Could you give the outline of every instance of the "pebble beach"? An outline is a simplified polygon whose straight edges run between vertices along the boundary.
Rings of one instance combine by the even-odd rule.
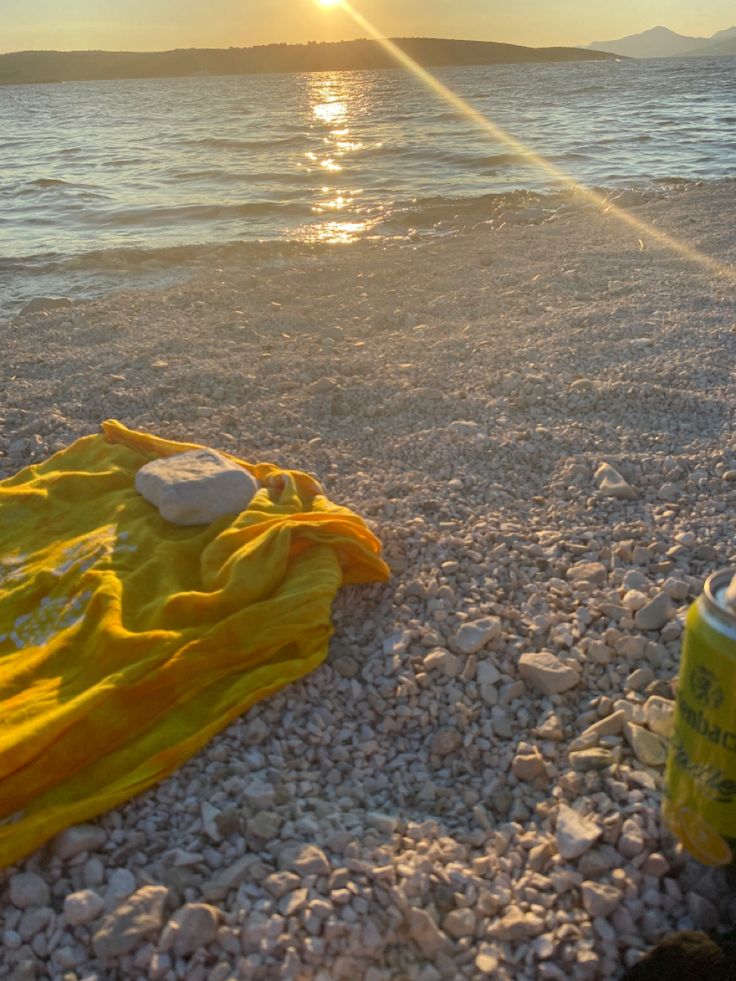
[[[42,303],[0,324],[0,479],[45,458],[114,417],[131,427],[314,473],[331,499],[360,513],[381,540],[394,577],[388,585],[348,588],[336,600],[330,656],[315,673],[257,706],[156,789],[82,827],[69,829],[20,865],[0,871],[0,977],[57,981],[236,981],[456,981],[611,981],[673,929],[732,927],[736,902],[723,874],[690,859],[661,822],[662,784],[685,613],[711,572],[736,563],[736,338],[734,180],[622,193],[617,205],[731,268],[730,278],[671,253],[576,196],[507,198],[476,224],[467,217],[451,235],[228,253],[228,261],[162,290],[117,291],[95,301]]]

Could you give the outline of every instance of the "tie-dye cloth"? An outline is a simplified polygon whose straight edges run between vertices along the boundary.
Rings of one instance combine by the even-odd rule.
[[[82,438],[46,462],[29,467],[0,484],[0,868],[28,854],[61,829],[104,812],[161,780],[252,704],[314,669],[325,658],[331,631],[331,604],[340,585],[388,579],[379,543],[357,514],[331,503],[308,474],[234,460],[253,474],[262,486],[246,511],[197,528],[171,525],[133,488],[137,470],[150,460],[202,447],[172,442],[106,422],[102,434]]]

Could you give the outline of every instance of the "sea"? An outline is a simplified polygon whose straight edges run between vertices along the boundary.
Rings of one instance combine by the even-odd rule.
[[[518,202],[521,196],[560,194],[576,181],[601,190],[665,188],[688,182],[733,179],[736,175],[736,57],[444,68],[434,72],[440,82],[493,124],[554,165],[555,173],[537,167],[520,147],[486,131],[404,70],[253,76],[125,80],[0,87],[0,316],[10,316],[38,296],[95,297],[120,287],[142,288],[173,283],[240,250],[331,249],[368,237],[380,243],[399,237],[448,234],[498,208],[499,196]]]

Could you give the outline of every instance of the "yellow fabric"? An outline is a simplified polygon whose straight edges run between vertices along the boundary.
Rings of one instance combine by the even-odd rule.
[[[161,780],[255,702],[314,669],[327,656],[332,601],[340,585],[388,579],[377,540],[357,515],[328,501],[315,481],[306,474],[236,460],[263,484],[247,511],[201,528],[169,525],[134,489],[135,473],[148,461],[199,447],[132,431],[113,421],[103,424],[103,434],[82,438],[44,463],[29,467],[0,484],[0,868],[31,852],[60,829],[102,813]]]

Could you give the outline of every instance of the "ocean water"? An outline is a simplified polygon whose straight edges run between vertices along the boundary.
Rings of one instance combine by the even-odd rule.
[[[274,248],[273,243],[300,242],[328,248],[359,238],[452,232],[453,220],[483,217],[501,196],[524,191],[554,193],[566,186],[502,143],[497,143],[408,74],[398,71],[116,81],[0,87],[0,313],[9,314],[38,295],[92,296],[120,286],[145,286],[168,281],[230,249]],[[658,187],[676,181],[715,180],[736,176],[736,57],[438,69],[440,80],[498,125],[577,180],[602,189]]]

